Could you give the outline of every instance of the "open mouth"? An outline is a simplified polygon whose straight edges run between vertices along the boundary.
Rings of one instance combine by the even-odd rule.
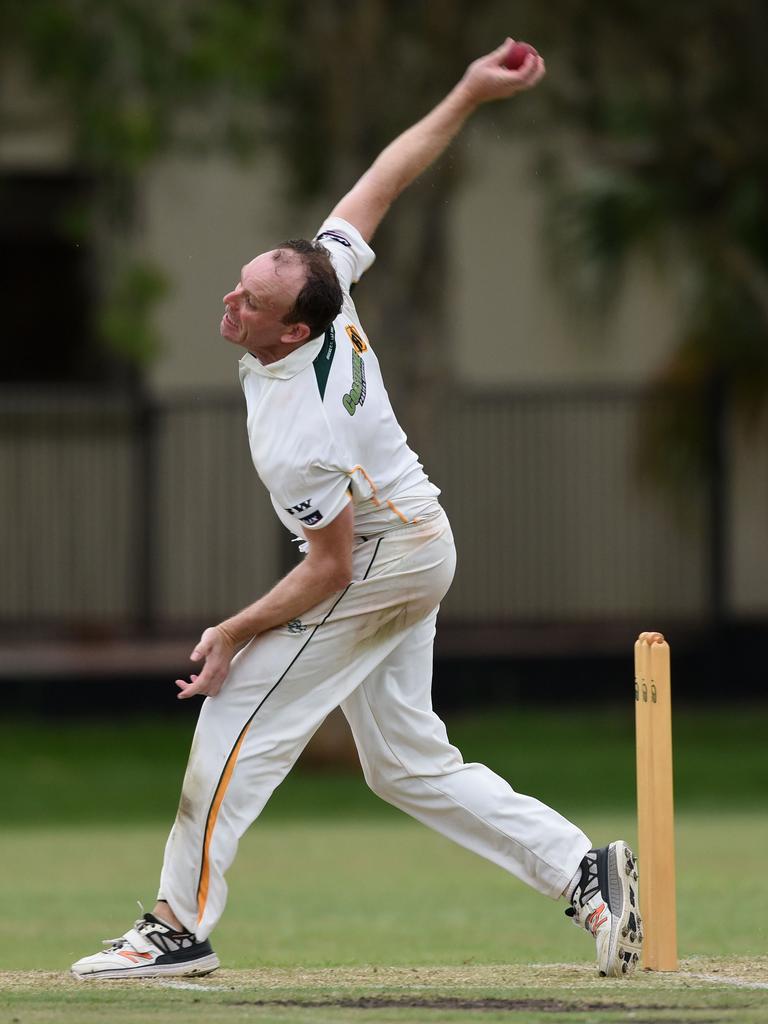
[[[241,326],[239,322],[233,319],[229,312],[230,311],[225,311],[223,319],[232,327],[239,330]]]

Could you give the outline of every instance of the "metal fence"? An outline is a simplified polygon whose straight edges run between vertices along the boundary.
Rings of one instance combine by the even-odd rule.
[[[641,412],[650,398],[639,392],[588,392],[463,396],[447,400],[428,437],[420,439],[420,453],[453,523],[459,552],[458,576],[444,604],[444,617],[468,623],[489,622],[618,620],[647,613],[693,619],[709,616],[718,600],[728,616],[766,615],[768,603],[768,430],[746,445],[734,437],[727,475],[713,486],[728,489],[722,502],[706,484],[690,485],[684,496],[637,477],[635,456]],[[249,460],[242,401],[237,396],[133,405],[110,398],[19,398],[0,402],[0,628],[96,629],[132,626],[163,629],[218,619],[264,592],[285,569],[287,540]],[[712,521],[719,507],[727,511],[726,545],[717,540],[724,524]],[[715,593],[725,580],[727,594]]]

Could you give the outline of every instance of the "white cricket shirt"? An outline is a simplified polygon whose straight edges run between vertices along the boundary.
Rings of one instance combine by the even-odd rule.
[[[372,264],[376,256],[353,225],[334,216],[325,221],[316,237],[329,251],[344,295],[341,312],[325,335],[311,340],[281,360],[265,365],[249,352],[240,361],[240,378],[247,404],[247,425],[252,461],[284,526],[300,538],[332,521],[351,499],[354,504],[354,535],[371,537],[435,511],[440,490],[430,482],[395,417],[384,386],[379,364],[363,329],[350,295],[350,288]]]

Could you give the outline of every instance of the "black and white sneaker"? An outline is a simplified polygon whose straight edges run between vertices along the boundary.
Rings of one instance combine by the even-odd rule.
[[[104,942],[109,947],[101,952],[82,958],[72,965],[71,973],[79,980],[109,979],[182,975],[186,976],[207,974],[219,968],[219,961],[208,940],[199,943],[194,934],[184,931],[176,931],[149,913],[145,913],[124,936]]]
[[[571,906],[564,912],[579,926],[590,932],[596,940],[598,968],[601,976],[627,977],[635,970],[640,959],[643,938],[637,887],[638,875],[636,857],[624,841],[619,840],[611,843],[606,847],[588,852],[581,862],[581,875],[571,896]]]

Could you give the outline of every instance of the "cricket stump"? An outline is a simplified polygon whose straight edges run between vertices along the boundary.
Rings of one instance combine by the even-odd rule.
[[[661,633],[643,632],[635,643],[635,683],[637,796],[640,882],[639,895],[644,938],[642,958],[643,970],[674,971],[678,969],[676,922],[672,736],[671,727],[670,650]]]

